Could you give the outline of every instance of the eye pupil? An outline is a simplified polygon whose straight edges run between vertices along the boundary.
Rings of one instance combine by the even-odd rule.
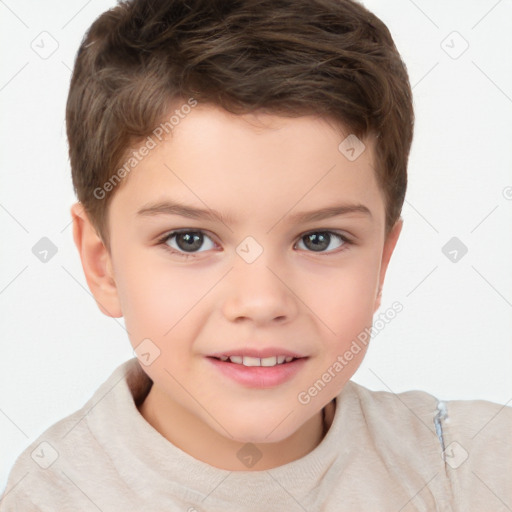
[[[314,251],[323,251],[329,246],[330,242],[330,234],[326,232],[318,232],[309,234],[304,237],[304,243],[307,248]]]
[[[203,236],[201,233],[191,232],[184,233],[180,233],[176,235],[176,243],[181,250],[189,252],[192,252],[200,249],[203,243]]]

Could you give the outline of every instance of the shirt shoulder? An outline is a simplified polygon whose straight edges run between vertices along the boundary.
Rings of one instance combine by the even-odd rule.
[[[56,505],[62,509],[73,509],[77,499],[82,506],[82,498],[79,489],[73,487],[73,477],[66,461],[72,460],[82,452],[86,452],[90,460],[97,459],[100,464],[106,462],[99,458],[102,454],[92,447],[93,439],[83,419],[87,411],[87,404],[83,408],[57,422],[47,429],[19,455],[9,475],[6,487],[0,502],[0,512],[8,512],[18,510],[38,511],[55,510]]]
[[[8,512],[17,510],[32,511],[77,510],[87,511],[98,510],[93,498],[96,488],[103,488],[109,480],[113,490],[122,485],[122,480],[117,477],[118,470],[110,459],[102,441],[98,439],[95,431],[89,427],[89,418],[100,413],[103,416],[109,412],[105,410],[107,399],[115,400],[121,412],[128,401],[137,402],[137,393],[131,395],[129,381],[142,394],[147,381],[134,383],[132,379],[140,379],[140,373],[129,371],[137,368],[131,360],[118,367],[85,404],[82,408],[60,420],[47,429],[20,454],[10,472],[5,490],[0,500],[0,512]],[[129,497],[130,491],[121,488],[121,493]]]
[[[465,507],[469,510],[490,510],[503,511],[512,509],[512,407],[481,400],[472,401],[449,401],[442,404],[438,417],[442,427],[443,456],[447,475],[454,493],[460,497],[461,507]]]
[[[372,391],[353,382],[349,383],[360,404],[366,427],[383,457],[398,464],[407,452],[407,472],[424,471],[426,476],[430,473],[433,479],[443,483],[441,492],[445,492],[453,510],[488,510],[503,511],[512,509],[512,407],[483,400],[457,400],[443,401],[426,392],[416,390],[399,393]],[[425,473],[425,465],[431,466]]]

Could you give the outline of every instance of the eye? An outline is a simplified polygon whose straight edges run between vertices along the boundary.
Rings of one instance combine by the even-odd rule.
[[[177,231],[170,233],[163,238],[160,242],[167,245],[173,252],[182,253],[194,253],[207,251],[215,248],[215,244],[210,237],[201,231],[191,231]]]
[[[301,237],[297,245],[298,248],[308,250],[306,251],[321,252],[330,252],[343,246],[352,243],[347,238],[340,234],[329,231],[318,231],[314,232],[311,232]]]

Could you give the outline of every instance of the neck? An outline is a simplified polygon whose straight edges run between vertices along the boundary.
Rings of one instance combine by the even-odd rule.
[[[139,408],[141,414],[158,432],[175,446],[197,459],[220,469],[235,471],[257,471],[271,469],[288,463],[303,457],[313,450],[323,439],[333,420],[335,401],[330,402],[325,408],[311,418],[289,437],[281,441],[273,443],[252,443],[250,449],[247,443],[235,441],[221,435],[198,418],[164,396],[153,386]],[[251,467],[240,453],[251,455],[251,450],[261,458]]]

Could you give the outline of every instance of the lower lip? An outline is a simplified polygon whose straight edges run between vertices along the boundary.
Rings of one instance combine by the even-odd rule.
[[[226,362],[210,357],[206,358],[226,376],[247,387],[254,388],[271,388],[280,385],[294,377],[305,364],[307,358],[299,358],[287,363],[276,365],[272,367],[252,366],[245,366],[241,364]]]

